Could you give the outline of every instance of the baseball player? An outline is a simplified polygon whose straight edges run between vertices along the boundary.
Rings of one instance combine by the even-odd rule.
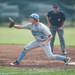
[[[64,32],[63,29],[65,18],[65,16],[63,12],[59,10],[59,9],[58,5],[54,4],[52,7],[52,10],[48,12],[47,16],[48,26],[50,29],[53,36],[51,40],[51,48],[53,53],[54,44],[56,32],[57,32],[59,37],[61,49],[64,56],[65,54],[66,56],[67,52],[65,48]]]
[[[19,29],[28,29],[33,33],[31,34],[35,37],[35,41],[34,41],[28,45],[24,47],[23,51],[22,51],[16,61],[12,63],[9,64],[12,65],[19,65],[21,61],[22,59],[23,61],[24,56],[25,58],[26,53],[32,49],[34,49],[39,47],[43,48],[41,49],[44,50],[45,53],[48,57],[53,59],[62,61],[66,64],[68,64],[68,63],[70,60],[70,58],[65,56],[53,54],[50,46],[50,42],[52,37],[52,35],[50,31],[47,26],[42,23],[39,22],[39,15],[36,13],[32,13],[30,16],[29,22],[31,23],[24,25],[17,25],[13,22],[11,22],[9,27],[11,28],[12,27]]]

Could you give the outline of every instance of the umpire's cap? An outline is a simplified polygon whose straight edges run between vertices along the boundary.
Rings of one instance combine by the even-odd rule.
[[[37,13],[33,13],[29,16],[32,18],[37,21],[39,21],[39,15]]]
[[[60,7],[56,4],[53,4],[53,8],[57,9],[58,8]]]

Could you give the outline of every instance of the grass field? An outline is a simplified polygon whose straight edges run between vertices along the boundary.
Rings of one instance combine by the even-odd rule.
[[[12,29],[1,27],[0,28],[0,44],[26,44],[32,41],[33,40],[34,40],[33,36],[32,36],[30,31],[26,30],[22,29],[24,30],[19,30],[12,28]],[[65,39],[66,45],[73,46],[75,46],[75,31],[74,33],[75,29],[75,28],[66,28],[64,29],[65,33]],[[57,35],[55,42],[55,45],[59,45],[59,40]]]
[[[66,70],[60,70],[46,69],[34,69],[36,68],[31,69],[27,68],[29,69],[19,68],[15,68],[11,67],[13,68],[6,67],[2,68],[4,67],[0,67],[0,75],[75,75],[75,70],[70,69]]]

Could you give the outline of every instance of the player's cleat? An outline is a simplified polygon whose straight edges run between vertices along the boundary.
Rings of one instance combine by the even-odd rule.
[[[17,61],[14,62],[9,64],[12,66],[18,65],[21,64]]]
[[[70,57],[66,57],[64,60],[65,65],[68,65],[69,61],[70,63],[71,58]]]

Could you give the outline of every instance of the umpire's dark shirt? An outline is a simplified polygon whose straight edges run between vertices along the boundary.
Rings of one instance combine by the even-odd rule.
[[[55,13],[52,11],[48,12],[48,15],[47,15],[51,24],[51,26],[60,27],[62,22],[66,21],[65,20],[65,16],[64,13],[60,11],[56,13]]]

